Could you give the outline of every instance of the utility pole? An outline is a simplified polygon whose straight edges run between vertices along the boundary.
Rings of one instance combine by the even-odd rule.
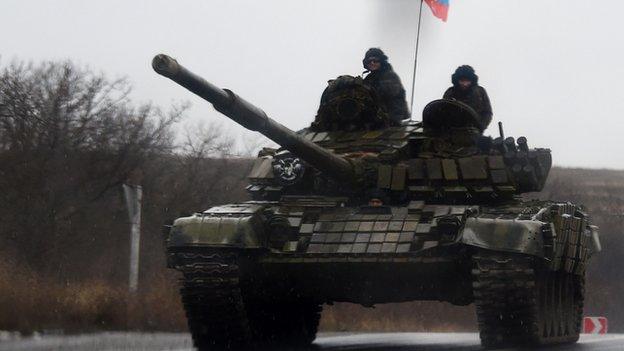
[[[140,236],[141,224],[142,187],[124,184],[123,187],[131,228],[129,270],[129,289],[130,293],[136,293],[138,286],[139,262]]]

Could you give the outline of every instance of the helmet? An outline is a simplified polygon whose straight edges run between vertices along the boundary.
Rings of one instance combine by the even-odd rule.
[[[475,73],[475,71],[471,66],[467,65],[462,65],[457,68],[455,72],[452,76],[452,82],[453,86],[458,84],[460,79],[463,78],[469,79],[473,84],[474,85],[478,84],[478,77]]]
[[[388,58],[383,51],[379,48],[371,48],[366,51],[365,56],[362,62],[364,68],[367,69],[367,60],[372,57],[376,57],[381,61],[382,65],[383,65],[387,64],[388,60]]]

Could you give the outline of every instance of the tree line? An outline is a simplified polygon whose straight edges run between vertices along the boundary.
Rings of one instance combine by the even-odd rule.
[[[64,61],[38,63],[13,62],[0,70],[0,214],[2,221],[0,228],[0,251],[4,257],[14,257],[29,269],[66,279],[73,274],[73,265],[80,264],[71,254],[85,252],[84,258],[95,258],[84,247],[102,244],[102,251],[125,239],[127,221],[120,190],[123,183],[142,184],[147,190],[145,223],[162,225],[162,220],[224,200],[222,190],[243,179],[246,174],[227,174],[233,161],[222,156],[232,155],[234,139],[214,124],[188,130],[184,137],[175,137],[189,105],[182,104],[172,106],[166,111],[151,104],[134,104],[129,97],[132,86],[124,79],[110,80],[103,74]],[[158,218],[149,217],[156,208],[165,213],[154,213]],[[208,174],[212,176],[209,182],[204,177]]]

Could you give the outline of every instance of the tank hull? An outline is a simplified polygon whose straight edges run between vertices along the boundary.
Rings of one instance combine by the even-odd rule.
[[[593,252],[599,249],[597,234],[581,210],[570,203],[520,202],[497,207],[412,203],[402,207],[349,207],[335,198],[316,198],[312,201],[276,202],[253,202],[221,206],[175,221],[167,241],[168,265],[183,273],[181,294],[195,343],[201,349],[213,349],[214,344],[228,350],[233,342],[246,347],[259,343],[277,344],[289,339],[294,344],[311,342],[316,332],[322,303],[349,302],[369,306],[377,304],[424,300],[443,301],[458,305],[476,304],[483,346],[494,347],[575,342],[578,338],[582,313],[585,264]],[[266,325],[267,320],[281,320],[297,327],[286,333],[283,325]],[[205,327],[216,323],[226,328],[204,333]],[[547,311],[549,306],[563,312],[562,317]],[[224,324],[223,313],[232,318]],[[548,301],[561,301],[556,307]],[[223,334],[236,329],[235,335]]]
[[[495,206],[428,204],[422,201],[412,201],[406,206],[355,207],[346,205],[338,198],[291,198],[289,205],[282,202],[256,201],[214,207],[204,212],[176,220],[167,239],[169,251],[230,249],[255,252],[262,264],[300,265],[386,263],[403,264],[445,261],[460,261],[470,254],[469,250],[480,249],[528,255],[547,262],[552,269],[578,274],[584,272],[586,263],[592,253],[600,250],[597,232],[583,212],[575,204],[540,201],[518,202]]]

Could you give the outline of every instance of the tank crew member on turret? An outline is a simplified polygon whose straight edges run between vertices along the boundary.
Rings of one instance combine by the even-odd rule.
[[[443,96],[444,99],[453,99],[464,103],[473,108],[482,119],[482,130],[486,129],[492,119],[492,110],[489,98],[485,89],[478,85],[478,77],[472,67],[468,65],[463,65],[458,67],[452,77],[453,86],[447,89]]]
[[[366,53],[363,61],[363,65],[366,70],[364,73],[371,72],[364,78],[364,82],[375,89],[386,109],[391,120],[398,123],[405,119],[411,118],[407,103],[405,90],[398,75],[394,71],[392,67],[388,62],[388,58],[380,48],[370,48]]]

